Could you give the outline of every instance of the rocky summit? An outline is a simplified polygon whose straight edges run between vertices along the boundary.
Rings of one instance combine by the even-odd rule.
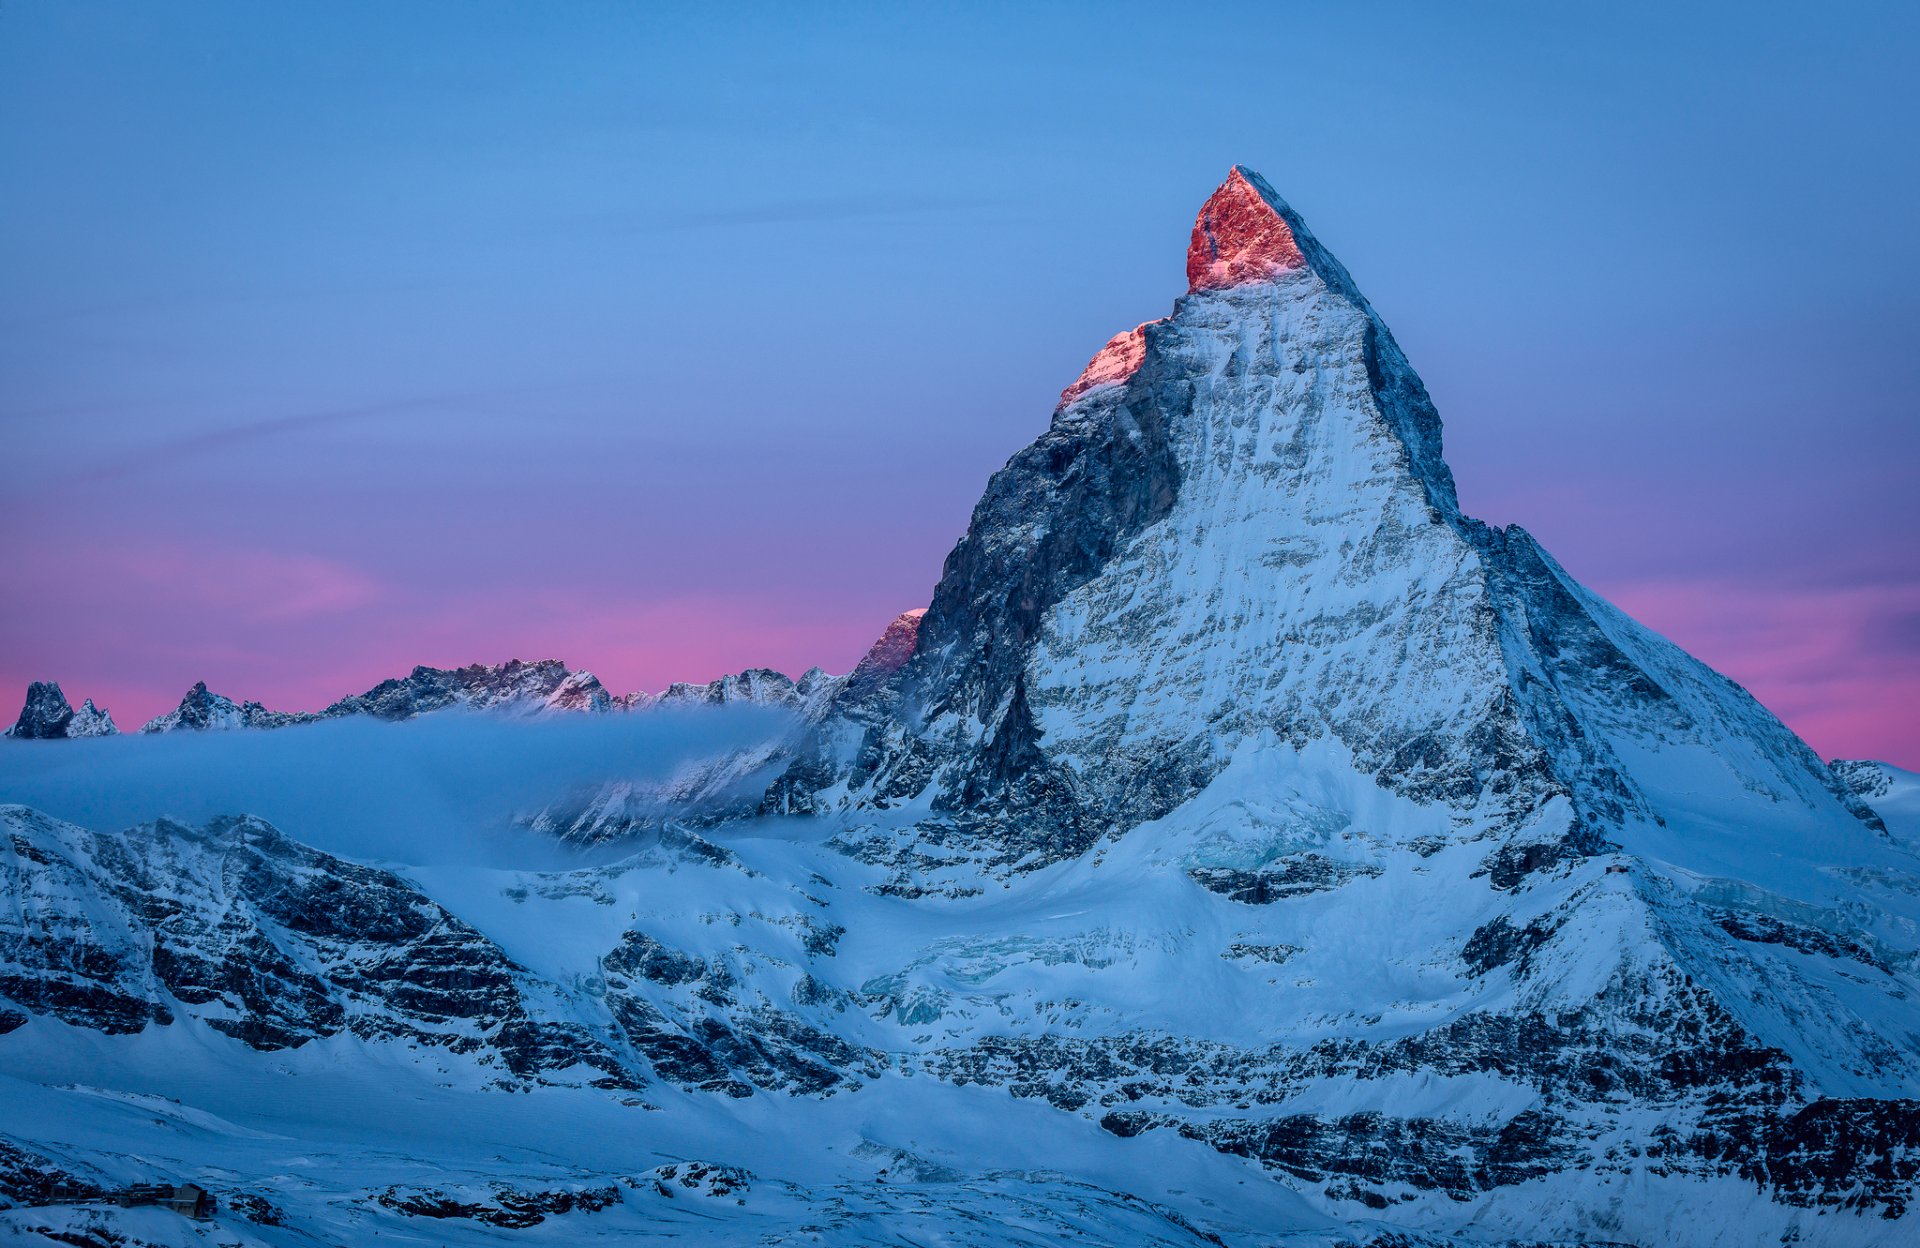
[[[219,1243],[498,1242],[541,1222],[570,1242],[643,1235],[716,1243],[1336,1245],[1899,1245],[1920,1234],[1920,778],[1883,763],[1826,763],[1744,691],[1586,590],[1521,528],[1488,526],[1460,512],[1433,401],[1356,282],[1257,173],[1236,167],[1201,208],[1186,244],[1188,287],[1168,315],[1115,336],[1064,391],[1045,431],[990,480],[924,611],[901,615],[849,676],[757,672],[622,700],[558,666],[417,671],[325,712],[403,720],[449,704],[764,715],[753,740],[689,759],[663,784],[610,773],[582,791],[497,797],[526,854],[587,844],[592,857],[502,862],[497,852],[452,862],[399,843],[377,863],[282,833],[271,805],[210,822],[91,828],[22,804],[0,809],[0,1070],[1,1227],[84,1243],[147,1231],[80,1194],[135,1182],[196,1182],[220,1198]],[[210,727],[249,713],[199,687],[176,715]],[[308,795],[285,804],[322,842],[336,834]],[[317,749],[347,749],[333,722],[308,728]]]
[[[22,710],[15,723],[4,735],[11,738],[23,740],[57,740],[116,735],[118,731],[109,713],[96,708],[90,698],[76,711],[68,702],[58,682],[37,682],[30,683]]]

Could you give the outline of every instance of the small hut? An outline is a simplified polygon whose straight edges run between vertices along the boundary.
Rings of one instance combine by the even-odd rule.
[[[197,1185],[189,1183],[173,1187],[169,1196],[160,1203],[183,1216],[204,1220],[212,1217],[215,1211],[216,1203],[212,1195]]]
[[[204,1189],[194,1184],[188,1183],[175,1186],[160,1184],[142,1184],[123,1189],[113,1195],[114,1202],[124,1207],[155,1206],[166,1208],[187,1217],[204,1220],[213,1216],[217,1205],[214,1197]]]

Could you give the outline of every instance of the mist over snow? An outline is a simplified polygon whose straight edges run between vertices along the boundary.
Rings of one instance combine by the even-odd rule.
[[[130,734],[83,743],[9,741],[0,752],[0,802],[17,802],[87,827],[116,830],[164,816],[194,825],[222,815],[254,814],[314,848],[354,859],[417,865],[486,865],[527,868],[580,866],[586,853],[516,827],[515,819],[604,782],[660,784],[684,767],[738,751],[775,733],[792,721],[791,712],[759,706],[663,709],[637,715],[511,717],[451,711],[396,724],[358,717],[272,731]]]

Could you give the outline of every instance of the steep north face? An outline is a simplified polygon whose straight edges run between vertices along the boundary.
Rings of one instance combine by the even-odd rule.
[[[915,836],[998,845],[1002,860],[1031,867],[1068,857],[1190,801],[1249,743],[1272,739],[1298,752],[1320,742],[1386,789],[1446,810],[1466,830],[1511,841],[1516,866],[1599,850],[1628,822],[1661,819],[1671,771],[1713,759],[1714,784],[1805,808],[1811,819],[1872,822],[1873,817],[1807,748],[1742,691],[1584,591],[1523,530],[1490,528],[1460,514],[1433,404],[1392,337],[1347,273],[1258,175],[1237,166],[1199,213],[1188,250],[1189,291],[1170,316],[1115,338],[1065,393],[1049,429],[992,479],[922,621],[917,652],[884,689],[885,715],[872,715],[873,695],[825,724],[816,747],[775,789],[780,809],[924,807]]]

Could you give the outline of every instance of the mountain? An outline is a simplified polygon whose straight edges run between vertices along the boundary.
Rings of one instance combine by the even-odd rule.
[[[228,697],[210,692],[205,682],[196,682],[175,709],[148,721],[139,731],[148,734],[178,731],[227,731],[245,729],[275,728],[317,721],[321,717],[310,713],[269,711],[259,702],[249,701],[237,704]]]
[[[95,708],[91,699],[86,699],[78,711],[71,708],[57,682],[31,682],[23,708],[15,723],[4,735],[11,738],[43,740],[84,738],[115,735],[118,731],[109,713]]]
[[[590,672],[572,671],[557,659],[530,663],[515,659],[499,665],[473,664],[456,670],[416,666],[408,677],[383,681],[363,694],[339,700],[320,712],[271,712],[258,702],[235,703],[225,696],[209,692],[204,682],[195,683],[175,710],[149,721],[141,731],[149,733],[190,730],[270,729],[359,715],[395,722],[446,708],[521,712],[553,710],[603,712],[613,708],[615,702]]]
[[[385,680],[363,694],[340,699],[319,712],[279,712],[252,700],[238,703],[197,681],[175,709],[146,722],[141,732],[271,729],[354,716],[400,721],[447,709],[529,714],[552,712],[600,713],[666,707],[757,705],[799,709],[812,705],[834,679],[816,667],[796,681],[770,669],[754,668],[704,684],[677,682],[658,694],[611,695],[590,671],[570,669],[558,659],[527,662],[515,659],[498,665],[474,664],[452,670],[417,665],[407,677]],[[94,712],[90,700],[80,713],[68,709],[57,684],[32,684],[19,724],[7,735],[47,737],[102,735],[115,731],[105,712]],[[48,726],[68,722],[64,733]]]
[[[1433,404],[1386,329],[1347,274],[1258,176],[1237,168],[1201,211],[1187,255],[1191,290],[1172,317],[1136,329],[1137,347],[1104,349],[1066,394],[1049,430],[993,478],[932,599],[914,658],[888,682],[894,710],[847,751],[832,724],[817,757],[783,786],[790,805],[817,808],[822,789],[845,780],[837,806],[858,810],[924,800],[931,814],[911,829],[915,844],[968,843],[1004,864],[1046,865],[1180,807],[1251,753],[1338,756],[1338,770],[1437,810],[1498,844],[1500,878],[1601,848],[1615,831],[1659,819],[1705,778],[1711,801],[1763,796],[1830,820],[1874,820],[1804,744],[1741,690],[1583,590],[1520,528],[1492,529],[1460,514]]]
[[[453,706],[476,710],[535,710],[606,711],[612,699],[591,672],[571,671],[558,659],[528,663],[515,659],[499,665],[474,664],[456,670],[417,666],[407,678],[385,680],[366,693],[334,703],[321,714],[330,717],[363,714],[386,720],[400,720]]]
[[[1355,282],[1259,176],[1237,167],[1202,207],[1187,241],[1188,288],[1168,316],[1114,337],[1064,392],[1047,429],[992,477],[924,612],[900,617],[846,678],[753,673],[664,695],[684,708],[769,715],[761,741],[695,761],[667,785],[553,794],[529,816],[503,783],[501,816],[594,852],[557,871],[418,857],[373,865],[276,832],[271,807],[207,824],[91,829],[19,805],[0,812],[9,912],[0,909],[0,1195],[0,1228],[109,1243],[131,1220],[48,1192],[191,1179],[225,1201],[220,1233],[272,1245],[398,1239],[487,1244],[539,1222],[569,1241],[644,1235],[708,1242],[1279,1245],[1888,1245],[1913,1239],[1920,1156],[1920,864],[1910,830],[1912,777],[1880,764],[1826,764],[1744,691],[1581,587],[1529,534],[1461,514],[1432,400]],[[464,678],[418,672],[379,700],[408,713],[475,697]]]

